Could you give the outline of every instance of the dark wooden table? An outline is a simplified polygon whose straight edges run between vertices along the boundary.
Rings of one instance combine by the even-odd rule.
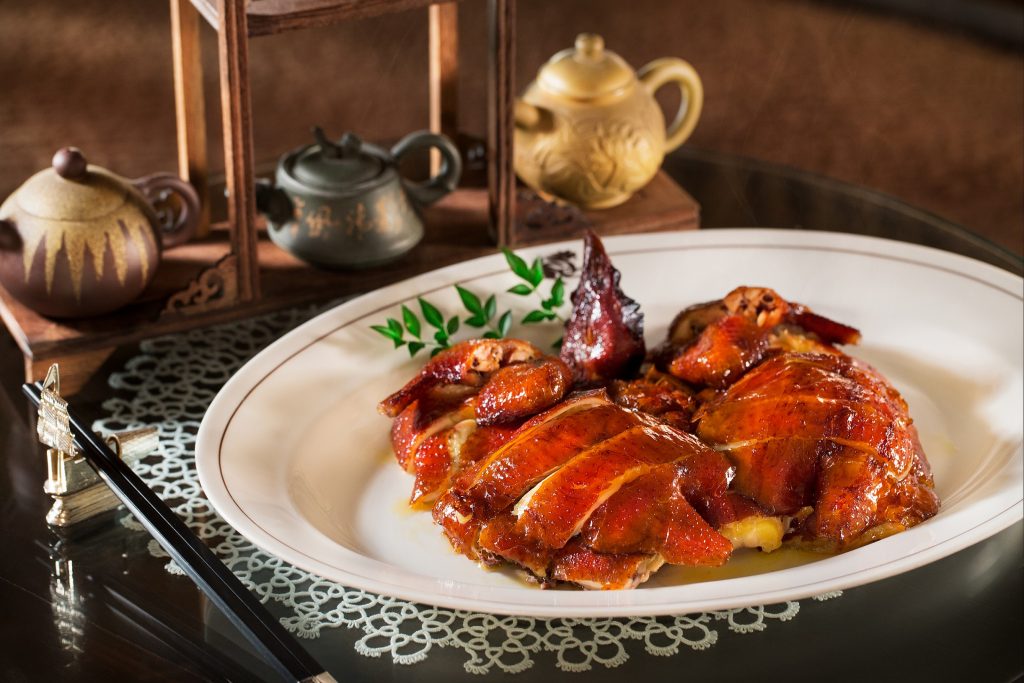
[[[60,540],[43,522],[49,501],[42,492],[45,460],[31,430],[30,410],[20,394],[21,357],[9,336],[0,336],[0,540],[0,681],[104,680],[274,680],[224,619],[187,579],[165,573],[163,560],[148,555],[148,536],[110,522],[78,540]],[[546,653],[537,654],[535,667],[520,675],[491,673],[486,680],[620,680],[642,676],[648,680],[785,681],[890,680],[915,681],[1011,681],[1024,676],[1022,598],[1024,571],[1024,528],[1019,524],[950,557],[896,577],[846,591],[841,598],[825,602],[803,601],[798,618],[758,633],[738,635],[721,628],[719,642],[707,651],[686,650],[667,658],[647,656],[636,642],[630,646],[630,661],[617,669],[597,668],[586,674],[559,673]],[[790,169],[688,149],[667,159],[666,169],[702,203],[704,227],[744,226],[828,229],[883,236],[934,246],[980,259],[1019,274],[1024,268],[1020,258],[973,235],[970,231],[887,196]],[[433,651],[425,662],[407,667],[359,655],[352,649],[361,632],[337,628],[305,643],[339,680],[479,681],[463,669],[464,653],[453,650]],[[115,393],[101,380],[92,382],[74,402],[90,417],[99,415],[101,401]],[[120,366],[135,350],[120,349],[101,376]]]

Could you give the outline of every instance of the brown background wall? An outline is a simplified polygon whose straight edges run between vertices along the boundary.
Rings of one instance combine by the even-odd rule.
[[[1024,63],[1021,52],[959,32],[851,6],[794,0],[725,0],[720,2],[636,0],[519,0],[518,78],[521,89],[548,55],[570,44],[577,31],[604,33],[608,45],[637,67],[657,56],[674,55],[690,60],[705,79],[706,103],[703,118],[689,144],[787,164],[886,191],[977,230],[1021,255],[1024,249]],[[175,167],[176,155],[167,4],[159,0],[0,0],[0,197],[44,165],[57,147],[72,143],[84,148],[91,160],[130,176]],[[419,11],[255,40],[251,48],[257,158],[268,160],[307,139],[310,125],[320,123],[336,134],[349,128],[371,139],[392,139],[426,124],[426,11]],[[466,130],[482,135],[484,127],[485,2],[470,0],[461,3],[461,117]],[[215,36],[207,27],[203,32],[212,161],[221,168]]]

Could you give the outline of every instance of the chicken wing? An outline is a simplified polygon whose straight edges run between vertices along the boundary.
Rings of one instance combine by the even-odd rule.
[[[534,345],[518,340],[469,340],[455,345],[434,357],[413,380],[379,404],[378,409],[382,414],[394,417],[391,434],[396,459],[405,470],[415,475],[410,504],[421,506],[432,503],[462,469],[499,447],[524,420],[560,401],[571,385],[572,373],[560,359],[543,355]]]
[[[724,388],[737,380],[748,370],[761,362],[770,349],[815,350],[824,353],[836,351],[834,344],[855,344],[860,338],[860,331],[816,314],[802,305],[789,303],[768,287],[737,287],[721,300],[690,307],[681,312],[671,324],[668,339],[651,354],[657,366],[678,378],[698,387]]]

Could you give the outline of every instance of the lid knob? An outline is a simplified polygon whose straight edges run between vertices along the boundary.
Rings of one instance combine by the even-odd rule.
[[[346,132],[341,139],[339,145],[343,156],[353,157],[359,154],[363,145],[362,140],[356,135],[350,132]]]
[[[324,158],[333,159],[357,157],[360,153],[363,145],[362,140],[357,136],[350,132],[346,132],[338,144],[329,140],[321,127],[316,126],[313,130],[316,141]]]
[[[20,248],[21,244],[20,236],[16,229],[14,222],[7,219],[0,219],[0,251],[14,251]]]
[[[87,162],[81,151],[75,147],[63,147],[56,152],[52,160],[52,166],[57,173],[62,177],[66,179],[75,181],[85,179],[87,171]]]
[[[583,58],[589,60],[598,60],[602,57],[604,49],[604,40],[602,36],[591,33],[580,33],[575,40],[575,48],[578,54]]]

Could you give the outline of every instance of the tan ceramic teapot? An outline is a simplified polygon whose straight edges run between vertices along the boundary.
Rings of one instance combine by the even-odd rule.
[[[702,110],[703,96],[702,84],[694,68],[683,60],[672,58],[657,59],[636,72],[618,55],[605,49],[601,35],[579,34],[574,47],[557,53],[544,65],[515,106],[514,164],[520,180],[545,196],[558,198],[588,209],[608,208],[622,203],[653,179],[666,153],[681,145],[691,135]],[[668,129],[653,94],[662,86],[672,83],[683,91],[679,109]]]
[[[60,318],[80,318],[110,312],[135,299],[152,280],[160,259],[161,249],[181,243],[193,233],[200,214],[196,190],[176,176],[164,172],[129,181],[103,168],[87,164],[80,150],[65,147],[54,154],[52,166],[33,175],[0,206],[0,284],[21,303],[43,315]]]

